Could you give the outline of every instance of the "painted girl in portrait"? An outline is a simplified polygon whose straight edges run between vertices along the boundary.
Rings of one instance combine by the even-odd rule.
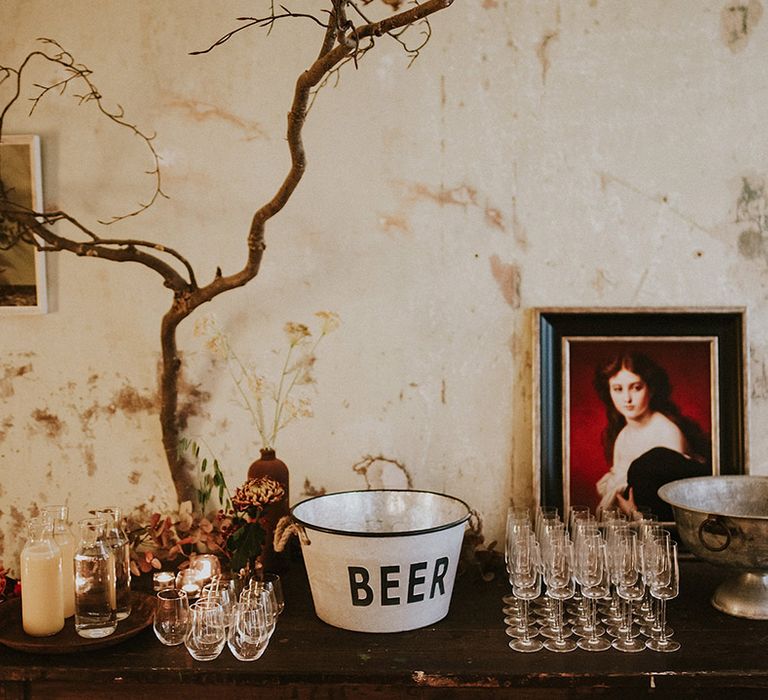
[[[594,386],[605,408],[607,423],[602,435],[602,446],[610,468],[596,483],[601,508],[617,507],[628,514],[639,508],[648,508],[661,520],[672,520],[671,508],[656,495],[659,486],[677,479],[711,474],[711,439],[695,421],[683,415],[671,398],[672,388],[667,372],[648,355],[635,351],[624,351],[598,367],[594,377]]]

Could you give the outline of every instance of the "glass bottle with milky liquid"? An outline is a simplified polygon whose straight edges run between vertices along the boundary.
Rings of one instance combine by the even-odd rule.
[[[41,637],[54,635],[64,628],[64,611],[62,591],[62,571],[61,552],[53,538],[53,524],[49,517],[31,518],[28,524],[28,538],[20,556],[22,595],[22,624],[24,632],[30,636]]]
[[[65,619],[74,615],[75,607],[74,584],[74,558],[77,542],[71,530],[68,519],[68,507],[61,505],[50,505],[42,508],[43,515],[49,517],[53,523],[53,538],[61,550],[62,568],[62,589]]]
[[[117,624],[116,611],[115,558],[112,550],[105,541],[106,521],[101,517],[80,520],[80,542],[75,557],[75,628],[78,635],[87,638],[98,638],[108,636],[115,631]]]
[[[107,521],[106,535],[105,539],[113,552],[115,560],[117,615],[117,621],[127,618],[131,612],[131,590],[130,555],[129,540],[122,528],[121,510],[116,507],[104,507],[95,512]]]

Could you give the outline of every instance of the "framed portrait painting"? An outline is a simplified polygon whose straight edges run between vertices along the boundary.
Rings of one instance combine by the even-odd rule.
[[[47,308],[45,256],[30,243],[16,238],[12,224],[4,216],[0,205],[0,313],[45,313]],[[4,136],[0,141],[0,180],[8,200],[13,206],[32,211],[43,211],[39,136],[34,135],[16,136]]]
[[[672,520],[671,510],[655,493],[666,482],[693,476],[745,473],[747,465],[746,439],[745,310],[739,309],[541,309],[535,311],[535,482],[541,504],[559,507],[565,513],[571,505],[587,505],[594,513],[603,508],[649,511],[662,521]]]

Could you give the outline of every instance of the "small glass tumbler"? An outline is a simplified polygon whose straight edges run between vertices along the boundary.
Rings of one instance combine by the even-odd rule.
[[[281,580],[279,575],[274,573],[265,573],[262,578],[263,582],[268,589],[272,589],[278,615],[281,614],[285,607],[285,603]]]
[[[190,624],[190,611],[188,599],[186,593],[182,590],[167,588],[158,592],[156,598],[156,608],[153,625],[154,632],[159,641],[166,646],[174,646],[182,644],[189,630]]]
[[[200,600],[190,606],[191,619],[189,629],[184,640],[185,645],[188,651],[193,658],[200,661],[208,661],[216,659],[220,654],[226,642],[226,628],[222,606],[218,603],[210,600]]]
[[[266,649],[269,642],[269,626],[266,609],[262,603],[252,601],[248,603],[235,603],[233,607],[232,622],[229,629],[227,643],[230,650],[234,657],[241,661],[252,661],[261,657]]]

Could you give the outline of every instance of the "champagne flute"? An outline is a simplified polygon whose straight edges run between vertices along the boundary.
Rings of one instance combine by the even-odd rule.
[[[528,537],[532,535],[530,527],[530,522],[527,515],[519,516],[514,509],[510,509],[507,516],[505,539],[505,565],[510,582],[512,584],[512,571],[510,563],[511,553],[518,539],[522,537]],[[503,611],[507,616],[516,618],[518,622],[522,611],[522,605],[519,599],[512,594],[506,594],[501,598],[504,605]]]
[[[564,616],[564,601],[571,598],[574,594],[575,587],[572,566],[572,549],[570,541],[566,533],[562,532],[551,537],[544,560],[544,577],[547,588],[547,596],[555,601],[555,610],[556,622],[553,628],[554,638],[548,638],[544,643],[545,648],[554,652],[568,652],[573,651],[578,647],[574,641],[566,638]]]
[[[611,642],[601,636],[604,632],[603,628],[598,626],[597,613],[597,600],[607,596],[609,585],[606,560],[606,547],[601,534],[597,533],[585,534],[580,540],[576,550],[576,577],[580,584],[583,597],[588,601],[589,623],[583,626],[581,630],[585,634],[576,642],[579,648],[589,651],[604,651],[611,648]]]
[[[677,651],[680,647],[679,642],[670,639],[666,629],[666,601],[677,597],[679,590],[679,571],[677,551],[677,543],[662,539],[655,542],[657,546],[655,564],[650,576],[650,591],[652,596],[659,601],[659,611],[658,615],[660,630],[659,636],[646,640],[646,647],[652,650],[662,652],[670,652]]]
[[[538,543],[533,535],[521,538],[511,552],[510,563],[512,574],[513,594],[522,601],[522,637],[509,642],[509,647],[516,651],[528,653],[538,651],[543,648],[542,642],[532,637],[530,633],[529,616],[529,602],[537,598],[541,593],[540,553]]]
[[[614,566],[615,544],[616,540],[619,536],[629,532],[629,528],[626,523],[617,517],[605,523],[604,530],[604,537],[606,545],[606,551],[608,559],[610,587],[609,596],[610,602],[604,612],[604,622],[609,625],[608,630],[609,634],[614,634],[616,626],[623,630],[624,618],[623,610],[620,598],[618,594],[618,583],[617,579],[618,569]]]
[[[646,587],[646,595],[640,609],[645,623],[641,631],[649,637],[657,637],[661,631],[655,601],[650,592],[650,584],[654,571],[660,565],[659,556],[660,548],[668,547],[671,535],[668,531],[660,528],[649,531],[641,542],[641,552],[642,574]],[[674,632],[667,626],[666,631],[667,636],[671,636]],[[647,600],[647,606],[643,607]]]
[[[612,545],[613,575],[618,595],[624,604],[624,624],[618,628],[619,636],[612,642],[612,646],[619,651],[632,653],[641,651],[645,648],[645,644],[633,636],[633,626],[632,603],[642,599],[645,587],[640,576],[640,566],[637,545],[637,537],[636,532],[629,530],[617,532]]]

